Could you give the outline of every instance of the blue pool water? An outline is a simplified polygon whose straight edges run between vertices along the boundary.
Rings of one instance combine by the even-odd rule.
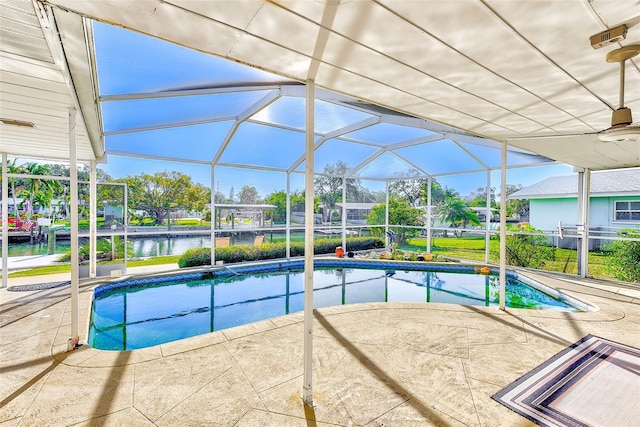
[[[132,280],[99,286],[94,292],[88,342],[92,347],[107,350],[129,350],[147,347],[291,313],[303,311],[304,281],[301,262],[289,262],[262,266],[194,273],[179,276]],[[341,260],[327,263],[317,261],[314,276],[314,307],[370,302],[432,302],[471,305],[498,306],[499,280],[496,274],[473,274],[473,267],[440,266],[428,271],[424,271],[424,264],[375,263],[376,269],[370,268],[371,264],[362,262],[349,264]],[[518,279],[516,273],[510,273],[507,280],[506,295],[506,307],[569,311],[579,311],[576,307],[542,292]]]

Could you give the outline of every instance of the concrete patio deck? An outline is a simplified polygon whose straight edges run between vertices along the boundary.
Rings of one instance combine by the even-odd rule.
[[[84,345],[75,351],[64,353],[70,333],[69,286],[23,293],[0,290],[1,388],[0,426],[112,425],[117,426],[455,426],[526,426],[532,423],[492,400],[491,395],[588,333],[640,348],[640,286],[554,274],[526,274],[600,308],[597,312],[569,313],[510,309],[506,313],[494,308],[422,303],[373,303],[316,309],[314,329],[314,409],[301,405],[303,349],[302,313],[298,313],[141,350],[118,352],[97,351]],[[81,342],[85,342],[91,291],[96,282],[81,283]],[[44,282],[60,280],[40,278]]]

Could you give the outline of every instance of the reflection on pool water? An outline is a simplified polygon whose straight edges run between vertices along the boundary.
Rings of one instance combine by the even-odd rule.
[[[304,277],[300,263],[285,263],[284,269],[262,273],[249,270],[253,274],[235,273],[231,269],[151,280],[144,279],[100,286],[94,292],[88,343],[93,347],[106,350],[129,350],[147,347],[304,310]],[[336,305],[371,302],[431,302],[470,305],[498,306],[499,282],[497,274],[473,274],[473,268],[456,266],[455,271],[420,271],[406,270],[406,265],[395,263],[377,264],[378,268],[335,268],[319,267],[317,260],[314,275],[314,308]],[[506,296],[506,307],[568,311],[580,311],[567,302],[553,297],[521,281],[512,273],[507,277]]]

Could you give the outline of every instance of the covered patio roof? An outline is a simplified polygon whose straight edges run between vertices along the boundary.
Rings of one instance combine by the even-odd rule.
[[[640,15],[636,1],[509,2],[505,1],[408,2],[404,1],[314,2],[310,1],[273,3],[259,0],[224,2],[135,1],[12,0],[2,3],[1,81],[2,89],[2,151],[13,156],[68,160],[68,108],[78,109],[78,161],[102,160],[108,154],[174,159],[197,163],[295,172],[304,170],[304,87],[312,63],[316,65],[316,172],[339,159],[348,161],[349,175],[371,179],[390,179],[480,171],[500,168],[500,141],[509,143],[509,167],[552,160],[594,170],[640,166],[640,144],[636,141],[601,143],[596,134],[610,126],[611,111],[617,108],[619,89],[618,65],[605,62],[606,51],[640,41]],[[133,45],[118,45],[117,39],[101,38],[100,32],[124,31],[94,21],[113,24],[209,55],[183,65],[207,67],[208,78],[193,82],[168,81],[160,87],[139,87],[105,93],[95,46],[102,41],[130,60],[147,57]],[[640,71],[637,57],[626,61],[626,106],[640,111]],[[589,45],[589,36],[624,22],[628,28],[626,40],[596,51]],[[226,59],[270,73],[238,73],[237,81],[221,81],[215,74],[215,61]],[[161,132],[182,144],[154,144]],[[180,114],[185,101],[199,105],[194,114]],[[120,80],[136,69],[123,67]],[[316,40],[326,41],[324,50],[316,49]]]

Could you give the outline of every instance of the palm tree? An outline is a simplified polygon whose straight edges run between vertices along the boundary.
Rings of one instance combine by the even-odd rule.
[[[11,188],[11,192],[13,200],[14,212],[15,217],[17,221],[19,216],[19,212],[17,202],[17,197],[18,193],[22,191],[22,186],[18,186],[18,190],[16,190],[16,178],[10,177],[9,181]],[[7,170],[8,174],[17,174],[24,173],[24,167],[21,165],[15,165],[18,159],[16,158],[11,162],[7,164]]]
[[[55,191],[59,190],[60,186],[58,181],[35,178],[29,178],[27,186],[21,191],[21,196],[28,199],[29,206],[27,210],[26,209],[27,220],[30,220],[35,207],[33,202],[36,202],[39,206],[44,208],[49,207]],[[50,173],[50,169],[44,165],[36,163],[30,163],[25,166],[24,171],[25,174],[34,175],[47,175]]]
[[[450,227],[456,229],[462,226],[462,228],[466,227],[469,223],[476,225],[480,224],[476,213],[468,208],[464,202],[464,201],[457,197],[449,197],[451,196],[445,198],[443,202],[437,207],[437,212],[442,223],[449,222],[451,223]],[[463,232],[454,231],[455,237],[460,237]]]

